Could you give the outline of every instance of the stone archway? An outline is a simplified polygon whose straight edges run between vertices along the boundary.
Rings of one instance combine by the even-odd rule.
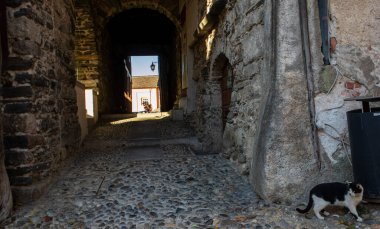
[[[232,83],[232,68],[227,57],[223,53],[218,55],[212,63],[210,76],[205,82],[205,92],[203,100],[205,104],[203,104],[204,109],[203,111],[204,115],[202,123],[205,135],[203,139],[204,145],[204,151],[215,153],[220,153],[223,145],[223,136],[227,121],[231,103]]]
[[[181,28],[180,23],[173,13],[165,7],[159,4],[158,5],[156,1],[146,0],[135,0],[131,1],[123,1],[120,3],[121,7],[118,5],[112,5],[109,1],[105,2],[106,1],[100,1],[102,2],[96,1],[96,5],[100,4],[98,9],[107,9],[104,15],[105,15],[102,26],[105,27],[105,26],[111,18],[120,13],[127,10],[136,9],[147,9],[156,11],[163,15],[164,15],[174,24],[177,29],[177,32],[181,32]],[[101,8],[102,4],[107,5],[107,7],[102,7]]]
[[[232,90],[233,84],[233,77],[232,68],[227,58],[224,54],[220,54],[215,60],[213,66],[211,79],[218,80],[220,85],[221,90],[220,93],[221,100],[222,116],[223,129],[224,131],[227,121],[227,117],[230,110]]]
[[[114,68],[110,67],[110,63],[121,63],[120,59],[133,55],[155,55],[160,56],[159,67],[161,76],[171,75],[166,79],[161,79],[162,95],[161,99],[163,111],[172,109],[178,102],[178,96],[181,92],[181,61],[180,51],[181,37],[180,39],[181,26],[178,19],[178,14],[176,6],[179,3],[175,1],[160,1],[160,2],[148,0],[136,1],[101,1],[91,1],[86,4],[78,4],[75,10],[87,8],[88,14],[86,20],[90,20],[94,28],[92,31],[85,29],[92,33],[93,41],[90,45],[93,45],[92,50],[97,50],[98,53],[94,53],[97,59],[93,63],[97,62],[95,67],[97,76],[91,76],[91,80],[97,81],[100,93],[99,98],[99,109],[100,113],[109,113],[116,109],[108,105],[108,101],[117,101],[111,98],[115,92],[111,90],[112,86],[112,82],[106,76],[113,76]],[[134,51],[124,49],[130,49],[130,47],[116,47],[117,50],[122,50],[118,54],[112,53],[110,46],[116,46],[112,40],[112,36],[109,32],[109,25],[117,18],[130,12],[135,12],[140,10],[154,12],[158,15],[160,15],[172,24],[174,33],[168,36],[174,37],[173,42],[164,50],[155,48],[148,50],[140,44],[134,44]],[[136,52],[136,47],[144,49],[143,53]],[[87,71],[86,66],[78,71]],[[140,20],[135,20],[133,24],[140,23]],[[134,32],[130,32],[130,36],[135,36]],[[147,31],[152,27],[146,26],[145,25]],[[122,28],[128,30],[127,25]],[[79,80],[84,80],[80,76]],[[88,57],[82,56],[81,59]],[[110,58],[111,54],[115,56]],[[121,27],[118,31],[122,31]],[[78,38],[76,43],[78,44]]]
[[[108,57],[104,55],[104,51],[101,53],[104,58],[109,58],[110,62],[115,63],[120,62],[121,59],[129,58],[131,56],[158,56],[159,82],[161,94],[161,111],[167,111],[173,108],[176,99],[178,82],[177,69],[177,61],[178,45],[177,30],[174,24],[166,16],[155,10],[140,8],[133,8],[121,12],[110,19],[106,27],[109,37],[109,44],[102,44],[108,47],[109,53]],[[110,72],[114,72],[117,67],[114,63],[115,66],[107,66]],[[111,74],[115,79],[120,78],[115,73]]]

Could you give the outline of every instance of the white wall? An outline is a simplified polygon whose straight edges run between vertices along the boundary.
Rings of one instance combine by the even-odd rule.
[[[152,111],[159,111],[158,108],[158,103],[157,99],[159,99],[159,94],[156,88],[148,88],[146,89],[132,89],[132,112],[140,112],[144,111],[144,106],[141,104],[142,98],[147,98],[149,103],[152,105]],[[158,94],[158,98],[157,96]]]
[[[90,88],[85,90],[85,103],[87,119],[87,125],[90,129],[97,123],[99,114],[98,113],[98,89],[94,88],[92,89]]]
[[[81,129],[81,141],[83,141],[83,140],[88,133],[88,129],[86,115],[85,95],[85,87],[84,85],[77,81],[75,88],[76,93],[77,97],[77,104],[78,108],[77,113],[78,119]]]
[[[87,115],[93,117],[94,117],[94,104],[93,106],[94,101],[93,94],[93,90],[91,89],[86,89],[85,92],[86,101],[86,105]]]

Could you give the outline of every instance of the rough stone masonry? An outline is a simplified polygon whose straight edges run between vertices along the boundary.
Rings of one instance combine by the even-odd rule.
[[[19,202],[28,202],[41,195],[50,183],[51,175],[58,169],[65,158],[77,148],[80,137],[80,131],[76,113],[77,109],[74,87],[76,81],[73,55],[74,47],[74,10],[72,1],[68,0],[50,1],[22,1],[10,0],[6,2],[7,10],[9,55],[5,73],[1,77],[3,88],[3,118],[4,144],[7,169],[15,200]]]
[[[352,168],[349,162],[349,147],[345,111],[361,107],[356,103],[343,101],[346,97],[379,95],[379,41],[375,38],[379,29],[378,6],[373,0],[360,3],[352,1],[343,3],[332,1],[329,10],[330,25],[329,36],[337,41],[336,49],[330,52],[333,65],[323,66],[321,48],[321,33],[319,24],[318,7],[316,1],[307,1],[306,5],[301,5],[299,1],[258,1],[229,1],[215,29],[197,41],[194,51],[195,62],[194,69],[197,88],[195,120],[195,126],[206,150],[221,153],[227,158],[234,162],[241,174],[248,176],[255,190],[264,198],[274,201],[293,201],[305,194],[315,182],[352,180]],[[234,79],[230,110],[226,126],[223,131],[221,118],[220,63],[221,57],[232,66]],[[199,10],[207,1],[199,1]],[[359,21],[351,15],[361,15]],[[204,11],[202,15],[207,14],[207,8],[203,7]]]

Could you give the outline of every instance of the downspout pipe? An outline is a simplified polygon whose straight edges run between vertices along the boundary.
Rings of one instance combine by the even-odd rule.
[[[328,13],[328,0],[318,0],[319,15],[320,21],[320,27],[322,39],[322,45],[321,50],[323,54],[323,59],[324,65],[330,65],[330,56],[329,49],[330,51],[329,33],[329,29],[328,24],[329,20]]]

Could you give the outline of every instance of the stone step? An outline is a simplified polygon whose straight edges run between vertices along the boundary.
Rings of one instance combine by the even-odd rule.
[[[84,147],[89,148],[100,148],[113,146],[117,146],[117,145],[128,148],[140,147],[144,146],[148,147],[167,145],[187,145],[194,151],[199,153],[202,149],[202,145],[196,137],[186,137],[184,138],[139,138],[135,139],[117,140],[110,140],[102,141],[102,144],[99,146],[97,138],[93,140],[89,139],[84,143]]]

